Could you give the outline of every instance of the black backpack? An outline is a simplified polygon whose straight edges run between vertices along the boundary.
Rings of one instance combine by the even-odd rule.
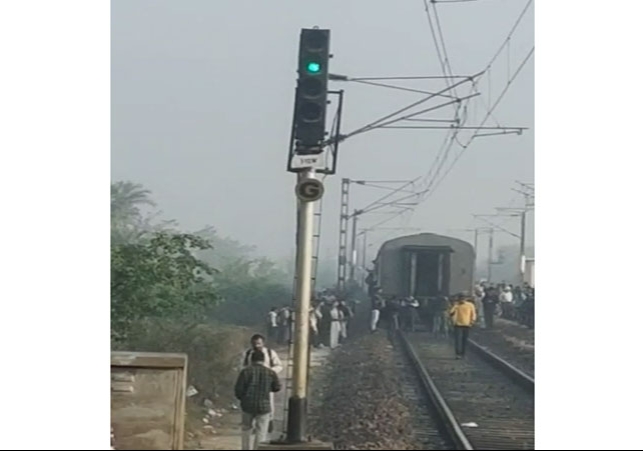
[[[246,353],[246,355],[244,361],[244,366],[248,366],[250,363],[250,358],[253,351],[253,349],[249,349]],[[267,350],[269,357],[270,364],[270,368],[274,368],[274,363],[273,359],[272,350],[268,347]]]

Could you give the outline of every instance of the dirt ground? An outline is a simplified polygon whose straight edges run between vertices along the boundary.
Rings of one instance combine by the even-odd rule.
[[[198,417],[202,415],[192,415],[188,422],[186,437],[185,449],[192,450],[241,450],[241,427],[240,429],[241,415],[237,412],[231,412],[206,426]]]
[[[209,409],[192,405],[188,412],[188,424],[186,430],[186,440],[185,449],[198,450],[241,450],[241,414],[239,410],[234,410],[230,407],[223,409],[214,407],[214,417],[208,414]],[[285,370],[280,374],[283,390],[275,396],[275,414],[274,429],[271,439],[275,440],[280,438],[283,434],[284,406],[287,397],[285,380],[288,369],[288,348],[275,348],[279,355]],[[329,349],[315,349],[311,356],[311,380],[315,380],[319,368],[323,367],[330,354]],[[203,422],[205,417],[209,423]]]

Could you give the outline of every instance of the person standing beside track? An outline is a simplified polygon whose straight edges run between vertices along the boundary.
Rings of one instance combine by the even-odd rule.
[[[275,307],[273,307],[268,314],[268,339],[273,342],[277,342],[279,333],[278,320],[278,309]]]
[[[512,310],[514,300],[513,297],[513,290],[510,284],[505,286],[500,294],[499,299],[501,307],[501,313],[503,318],[508,319],[512,319]]]
[[[432,332],[434,337],[448,337],[449,333],[449,328],[448,324],[449,320],[449,313],[451,307],[448,296],[438,296],[432,300],[435,311],[433,317],[433,323]]]
[[[485,291],[485,294],[483,300],[484,317],[486,329],[492,329],[493,327],[495,313],[497,306],[499,302],[499,298],[498,294],[496,290],[493,286],[489,286]]]
[[[417,314],[417,310],[420,306],[419,302],[412,296],[410,296],[403,299],[401,303],[401,312],[402,326],[403,330],[410,332],[414,332]]]
[[[460,294],[456,303],[452,308],[450,312],[453,321],[455,340],[455,349],[456,359],[460,359],[465,356],[470,328],[475,324],[476,318],[476,312],[474,302],[467,301],[466,294]]]
[[[343,313],[339,307],[339,303],[335,300],[332,305],[329,316],[331,321],[330,332],[330,348],[335,349],[339,344],[341,333],[341,323],[343,319]]]
[[[484,313],[483,305],[483,301],[485,294],[484,288],[482,284],[476,284],[474,291],[474,303],[476,307],[476,311],[478,314],[478,325],[483,319]]]
[[[378,290],[371,299],[372,305],[370,324],[371,333],[375,333],[377,330],[378,323],[380,319],[381,312],[385,305],[385,301],[382,297],[382,290],[378,288]]]
[[[323,314],[321,308],[321,303],[317,301],[314,301],[310,311],[310,326],[311,342],[314,348],[320,348],[321,342],[319,328],[319,324],[323,318]]]
[[[348,339],[348,335],[349,323],[353,316],[353,312],[344,299],[340,299],[338,303],[338,308],[341,312],[340,327],[340,338],[339,342],[344,343]]]
[[[292,314],[290,306],[286,303],[278,313],[279,333],[279,343],[283,345],[284,344],[289,344],[291,337],[291,326]]]

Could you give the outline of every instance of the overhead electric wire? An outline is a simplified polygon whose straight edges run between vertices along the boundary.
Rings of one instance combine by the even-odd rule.
[[[409,92],[425,94],[431,95],[436,93],[433,92],[403,87],[381,83],[376,83],[367,81],[357,80],[350,80],[359,83],[367,85],[386,88],[405,91]],[[450,95],[444,94],[437,94],[438,96],[447,98],[458,99]]]
[[[535,50],[534,46],[523,60],[497,99],[494,103],[491,109],[487,114],[480,125],[480,126],[484,126],[484,125],[493,111],[498,105],[510,87],[512,83],[532,56]],[[475,132],[467,143],[463,147],[447,170],[447,172],[438,180],[436,188],[452,170],[455,165],[466,151],[471,143],[478,136]]]
[[[452,87],[449,86],[444,89],[412,103],[392,113],[388,114],[349,133],[344,135],[344,139],[374,128],[380,123],[392,118],[397,115],[426,102],[437,96],[446,92]],[[481,76],[483,72],[471,76],[467,79],[461,80],[451,86],[458,86],[468,81],[472,81]],[[459,100],[455,100],[451,102],[456,102]]]
[[[428,23],[436,49],[444,77],[447,77],[447,85],[451,82],[453,73],[450,67],[446,46],[442,37],[439,43],[429,10],[429,6],[427,0],[423,0]],[[451,90],[451,94],[455,97],[458,97],[457,90],[454,86]],[[456,118],[457,117],[461,106],[456,104],[455,109]],[[442,50],[440,47],[440,42],[442,45]]]
[[[408,120],[419,113],[411,114],[402,118],[397,118],[383,124],[387,120],[437,96],[445,96],[444,92],[450,92],[454,98],[458,98],[457,87],[468,81],[472,81],[470,95],[464,99],[460,99],[455,106],[455,116],[453,120],[461,126],[452,128],[446,136],[428,172],[422,179],[422,183],[427,185],[415,193],[403,196],[385,204],[372,203],[365,210],[376,204],[378,208],[397,203],[414,197],[417,201],[413,208],[406,208],[397,212],[393,212],[391,217],[379,222],[373,228],[391,221],[410,211],[412,215],[419,203],[423,201],[427,194],[435,190],[450,173],[457,162],[468,148],[472,141],[477,137],[511,133],[516,131],[507,132],[482,134],[477,132],[488,128],[484,126],[491,117],[500,128],[500,125],[493,113],[517,76],[533,53],[534,49],[530,51],[512,77],[511,76],[501,94],[491,106],[478,89],[478,79],[485,75],[489,75],[490,81],[492,66],[505,47],[510,45],[511,38],[515,32],[534,0],[529,0],[512,27],[508,35],[482,72],[477,74],[473,77],[454,75],[451,66],[437,8],[435,4],[440,2],[432,0],[435,18],[435,27],[431,16],[427,0],[424,1],[427,17],[442,70],[444,76],[416,77],[366,77],[354,78],[349,81],[392,80],[445,79],[448,87],[440,91],[391,114],[383,117],[352,132],[346,136],[350,136],[381,127],[387,127],[400,120]],[[480,96],[481,102],[486,110],[486,114],[482,122],[476,127],[464,127],[468,117],[468,108],[471,101],[476,96]],[[456,143],[462,148],[444,174],[440,175],[442,170],[448,160],[449,154]],[[462,144],[458,139],[458,134],[465,129],[471,129],[476,130],[466,143]],[[424,92],[417,90],[383,85],[387,87],[413,92]],[[451,82],[457,78],[465,79],[455,83]],[[384,197],[387,198],[399,191],[395,191]],[[453,103],[447,103],[439,107],[447,106]],[[381,84],[365,83],[377,86]],[[452,1],[447,3],[457,3]]]
[[[384,128],[393,124],[413,117],[418,115],[437,110],[444,107],[455,103],[459,103],[461,100],[465,100],[478,95],[479,94],[473,94],[471,96],[456,100],[451,101],[431,107],[400,117],[390,120],[386,122],[382,122],[372,127],[362,130],[358,132],[354,132],[346,136],[354,136],[357,134],[364,133],[373,130],[373,129]]]
[[[381,189],[392,191],[399,191],[395,188],[390,187],[386,186],[383,186],[375,184],[367,183],[365,183],[360,185],[364,186]],[[414,193],[414,191],[409,191],[403,190],[405,191],[400,191],[398,192],[410,193]]]
[[[507,132],[498,133],[478,134],[479,129],[474,132],[471,139],[465,144],[459,143],[458,136],[459,130],[455,129],[452,133],[448,133],[429,171],[423,180],[426,180],[433,172],[433,176],[428,184],[428,189],[425,189],[424,194],[427,194],[434,185],[436,189],[450,172],[455,164],[462,156],[464,150],[459,153],[444,175],[438,179],[440,173],[446,162],[453,145],[457,142],[460,147],[466,149],[473,139],[478,136],[488,136],[502,134],[507,134]],[[508,43],[518,27],[533,1],[534,0],[528,0],[525,6],[510,30],[507,36],[485,68],[483,75],[491,70],[491,67]],[[526,61],[523,61],[516,72],[513,77],[509,79],[505,88],[493,106],[485,105],[487,108],[487,113],[483,121],[480,125],[482,127],[491,116],[498,123],[493,114],[493,112],[513,81],[524,65]],[[475,79],[472,84],[472,92],[480,93],[477,88],[477,82]],[[465,120],[461,121],[460,125],[464,125],[466,119],[468,100],[464,107]],[[527,55],[526,60],[530,57],[533,52],[533,47],[531,52]],[[440,161],[439,165],[436,169],[435,161]],[[452,135],[450,141],[448,134]],[[446,148],[444,144],[448,141]],[[437,17],[437,8],[435,11]]]
[[[352,81],[375,80],[424,80],[433,79],[466,78],[470,78],[470,75],[458,75],[446,76],[443,75],[439,76],[409,76],[387,77],[352,77],[346,81]]]

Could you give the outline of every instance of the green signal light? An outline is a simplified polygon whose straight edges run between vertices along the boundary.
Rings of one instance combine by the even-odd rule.
[[[312,74],[315,74],[320,72],[321,70],[321,66],[319,63],[313,62],[311,62],[307,64],[307,71]]]

